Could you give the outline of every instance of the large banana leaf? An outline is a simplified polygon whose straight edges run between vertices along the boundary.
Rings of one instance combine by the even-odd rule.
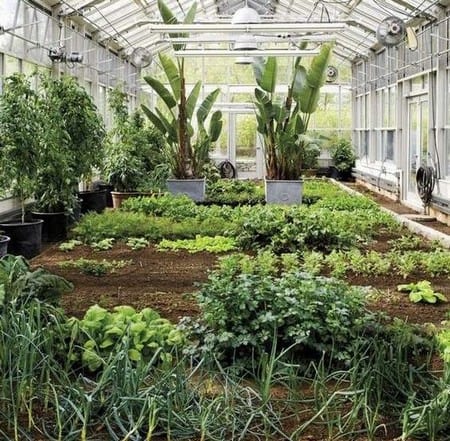
[[[180,100],[181,90],[181,74],[177,66],[168,55],[161,53],[159,55],[159,59],[162,66],[165,74],[170,84],[175,101]]]
[[[320,96],[320,90],[325,82],[326,76],[326,72],[331,55],[332,49],[332,44],[323,44],[319,54],[313,58],[309,69],[306,76],[306,82],[298,97],[301,107],[301,111],[304,113],[311,114],[316,110]]]
[[[158,0],[158,8],[161,16],[165,24],[179,24],[178,20],[167,5],[165,4],[163,0]],[[194,2],[191,6],[183,21],[184,24],[189,24],[193,23],[196,14],[197,4]],[[182,33],[172,33],[168,35],[172,38],[184,37],[188,37],[188,34]],[[173,44],[173,49],[176,51],[184,48],[185,44],[178,44]]]
[[[189,120],[191,119],[200,93],[201,87],[201,81],[198,81],[195,85],[191,92],[186,101],[186,115]]]
[[[294,72],[294,74],[292,84],[292,95],[297,102],[300,98],[300,94],[305,85],[306,81],[307,73],[305,67],[300,65],[296,65]]]
[[[199,126],[203,125],[212,108],[212,107],[216,100],[220,92],[220,88],[217,88],[208,95],[200,105],[197,111],[197,119]]]
[[[212,114],[209,127],[209,133],[210,141],[212,142],[216,142],[220,136],[223,124],[222,115],[222,113],[219,109]]]
[[[179,23],[177,19],[170,9],[169,8],[162,0],[158,0],[158,7],[159,11],[164,23],[167,24],[177,24]]]
[[[268,57],[266,61],[261,58],[257,58],[253,64],[253,68],[256,81],[259,86],[265,91],[272,94],[275,90],[277,78],[277,62],[275,57]]]
[[[144,79],[147,83],[157,94],[163,101],[170,110],[175,107],[177,103],[171,92],[157,79],[149,76],[145,76]]]
[[[146,105],[142,104],[141,106],[143,111],[150,120],[157,130],[163,134],[165,134],[166,130],[166,128],[163,123],[156,114],[149,109]]]

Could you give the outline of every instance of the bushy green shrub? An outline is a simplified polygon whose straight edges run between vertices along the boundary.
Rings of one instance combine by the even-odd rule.
[[[200,324],[205,326],[205,333],[201,339],[201,349],[228,356],[233,354],[248,355],[255,351],[269,351],[275,336],[279,350],[295,346],[294,351],[306,356],[316,355],[326,351],[341,359],[347,358],[352,341],[356,337],[366,318],[365,305],[365,293],[361,290],[336,280],[313,276],[293,270],[278,273],[281,263],[273,255],[265,253],[254,258],[238,256],[223,259],[219,269],[211,273],[208,280],[202,287],[197,296],[201,311]]]

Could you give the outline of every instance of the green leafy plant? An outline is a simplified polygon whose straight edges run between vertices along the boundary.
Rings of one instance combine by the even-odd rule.
[[[409,234],[407,235],[403,235],[399,238],[388,241],[391,246],[392,250],[397,251],[405,251],[416,250],[422,246],[424,240],[420,236],[416,235]]]
[[[168,320],[161,318],[157,312],[147,307],[139,312],[129,306],[117,306],[111,312],[96,305],[89,308],[82,320],[72,319],[71,324],[74,339],[77,343],[81,353],[74,352],[74,361],[78,359],[91,371],[96,371],[105,365],[112,352],[118,352],[126,345],[129,359],[136,363],[140,361],[147,362],[156,354],[161,361],[167,361],[172,348],[179,346],[183,343],[183,335]]]
[[[296,179],[300,177],[305,147],[311,140],[306,135],[311,115],[317,108],[321,88],[325,81],[326,71],[333,47],[329,44],[322,44],[319,55],[314,57],[308,70],[301,64],[301,57],[295,60],[293,73],[288,88],[287,95],[281,103],[276,91],[277,77],[277,58],[271,57],[258,59],[253,64],[256,81],[259,87],[255,89],[255,100],[257,123],[257,129],[263,138],[267,178],[281,180]]]
[[[161,185],[160,175],[164,173],[164,159],[161,153],[165,145],[163,137],[155,128],[145,122],[141,113],[137,111],[129,115],[126,100],[127,95],[117,86],[110,92],[108,104],[113,115],[113,125],[106,139],[106,154],[103,164],[103,173],[107,181],[119,192],[131,192],[139,190],[153,190]]]
[[[434,291],[431,285],[431,282],[426,280],[415,283],[403,284],[397,286],[398,291],[403,292],[409,293],[409,297],[411,301],[415,303],[422,302],[431,303],[435,303],[439,301],[443,302],[447,302],[447,298],[441,293]]]
[[[126,242],[126,245],[130,247],[131,249],[135,251],[140,250],[146,248],[149,244],[149,240],[146,239],[142,237],[129,237]]]
[[[147,215],[160,216],[165,216],[177,220],[195,217],[199,211],[199,208],[192,199],[184,195],[163,194],[158,196],[130,198],[123,203],[121,207],[122,210],[132,212],[143,213]]]
[[[264,200],[264,188],[253,181],[249,181],[233,179],[221,179],[213,183],[209,184],[208,183],[206,195],[208,201],[219,204],[251,204],[262,203]]]
[[[159,250],[186,250],[191,253],[197,253],[195,252],[205,251],[213,253],[219,253],[228,252],[236,249],[236,244],[233,239],[221,236],[208,237],[196,235],[195,239],[175,240],[175,241],[164,239],[157,246]]]
[[[115,239],[113,238],[105,238],[91,243],[90,246],[96,251],[104,251],[112,249],[114,245]]]
[[[81,85],[72,76],[66,75],[59,78],[55,78],[48,75],[40,75],[40,86],[39,91],[41,98],[42,113],[46,114],[44,130],[43,148],[40,157],[39,171],[35,197],[37,202],[38,209],[47,212],[65,211],[72,214],[76,203],[76,188],[81,180],[90,181],[94,168],[100,167],[104,156],[103,142],[105,135],[104,125],[93,99]]]
[[[338,171],[342,176],[350,172],[355,163],[356,157],[355,152],[350,140],[346,138],[335,138],[330,141],[329,149],[335,166]]]
[[[144,105],[143,110],[155,127],[166,139],[169,148],[165,151],[173,176],[179,179],[202,177],[204,165],[209,162],[209,153],[214,142],[218,141],[222,128],[222,113],[218,110],[212,113],[207,129],[205,124],[213,105],[221,91],[217,88],[209,94],[199,106],[196,113],[197,134],[194,142],[193,117],[202,86],[199,80],[195,85],[188,96],[186,89],[185,66],[184,58],[178,57],[175,63],[167,54],[159,53],[159,62],[171,88],[169,89],[155,77],[147,76],[143,78],[162,100],[169,116],[157,108],[154,112]],[[161,16],[165,24],[177,24],[178,20],[162,0],[158,0],[158,7]],[[186,15],[183,23],[188,24],[193,23],[196,12],[196,3],[193,3]],[[182,48],[183,44],[174,44],[172,48],[176,51]]]
[[[126,266],[132,264],[132,260],[108,260],[104,259],[100,261],[100,260],[80,258],[79,259],[60,262],[59,265],[60,267],[68,269],[73,268],[79,269],[82,274],[90,275],[100,277],[113,272]]]
[[[80,241],[75,239],[72,239],[62,243],[58,246],[58,250],[68,252],[68,251],[72,251],[76,248],[75,247],[79,246],[83,244],[84,243]]]
[[[331,351],[333,347],[339,350],[333,355],[338,358],[346,358],[352,341],[365,319],[364,304],[365,292],[339,281],[313,276],[297,271],[285,271],[279,274],[273,263],[277,261],[274,255],[265,255],[270,260],[269,269],[263,272],[258,268],[259,258],[241,257],[233,257],[222,260],[220,268],[209,275],[208,282],[203,285],[197,296],[201,310],[200,320],[207,326],[208,330],[201,340],[205,350],[230,355],[234,350],[236,354],[248,354],[253,350],[257,351],[266,350],[270,345],[275,332],[279,351],[296,345],[295,351],[305,350],[314,352]],[[244,268],[254,268],[249,271]]]
[[[70,292],[73,288],[73,285],[62,277],[55,275],[42,268],[31,270],[27,261],[21,256],[5,255],[0,261],[0,309],[9,302],[24,303],[29,301],[34,298],[50,303],[58,303],[59,299],[62,294]]]

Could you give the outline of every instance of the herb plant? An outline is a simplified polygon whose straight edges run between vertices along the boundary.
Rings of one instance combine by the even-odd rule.
[[[278,274],[273,254],[267,271],[258,268],[259,259],[232,257],[223,260],[219,269],[211,273],[208,280],[202,287],[197,296],[201,310],[200,320],[207,327],[207,331],[201,340],[202,348],[229,356],[233,353],[247,355],[254,351],[260,352],[269,348],[275,334],[279,350],[295,347],[294,351],[319,353],[339,348],[335,356],[342,359],[348,357],[348,350],[367,316],[364,310],[365,296],[363,291],[336,280],[313,276],[297,271],[286,271]]]
[[[114,244],[115,239],[113,238],[105,238],[98,241],[94,242],[90,244],[92,248],[96,251],[103,251],[112,249]]]

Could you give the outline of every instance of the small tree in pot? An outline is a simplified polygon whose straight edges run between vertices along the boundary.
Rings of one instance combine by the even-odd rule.
[[[47,76],[41,76],[41,92],[45,99],[45,104],[48,108],[47,114],[59,115],[60,123],[60,134],[64,142],[60,143],[60,148],[48,152],[55,155],[53,162],[65,161],[67,165],[64,170],[55,166],[51,174],[55,187],[60,189],[60,195],[65,212],[72,213],[76,200],[65,187],[71,185],[73,195],[76,196],[78,184],[83,181],[88,184],[92,178],[93,170],[100,168],[104,157],[104,138],[106,134],[103,121],[92,98],[82,86],[73,78],[69,76],[64,76],[59,79],[55,79]],[[101,198],[101,206],[98,208],[100,212],[106,205],[105,193],[100,194],[88,192],[81,192],[79,196],[83,199],[88,197]],[[51,201],[52,195],[49,191],[42,193],[38,199],[41,205],[48,206]],[[52,196],[57,197],[56,190]],[[49,169],[44,166],[42,170]]]
[[[141,113],[137,111],[129,115],[126,103],[126,94],[117,88],[111,91],[109,99],[109,106],[113,114],[114,124],[108,135],[106,145],[106,155],[103,166],[103,173],[106,179],[114,187],[113,200],[118,202],[114,206],[120,205],[119,200],[140,192],[147,192],[155,189],[152,180],[155,169],[164,162],[162,152],[165,142],[161,134],[152,127],[146,124]]]
[[[40,252],[41,242],[41,227],[42,221],[30,222],[25,222],[26,201],[33,196],[38,176],[39,156],[41,151],[44,126],[38,93],[32,89],[29,81],[23,74],[15,74],[4,79],[2,95],[0,97],[0,187],[4,192],[8,191],[20,201],[21,211],[21,217],[20,222],[5,223],[0,226],[12,239],[9,248],[11,253],[22,254],[26,257],[31,257]]]

